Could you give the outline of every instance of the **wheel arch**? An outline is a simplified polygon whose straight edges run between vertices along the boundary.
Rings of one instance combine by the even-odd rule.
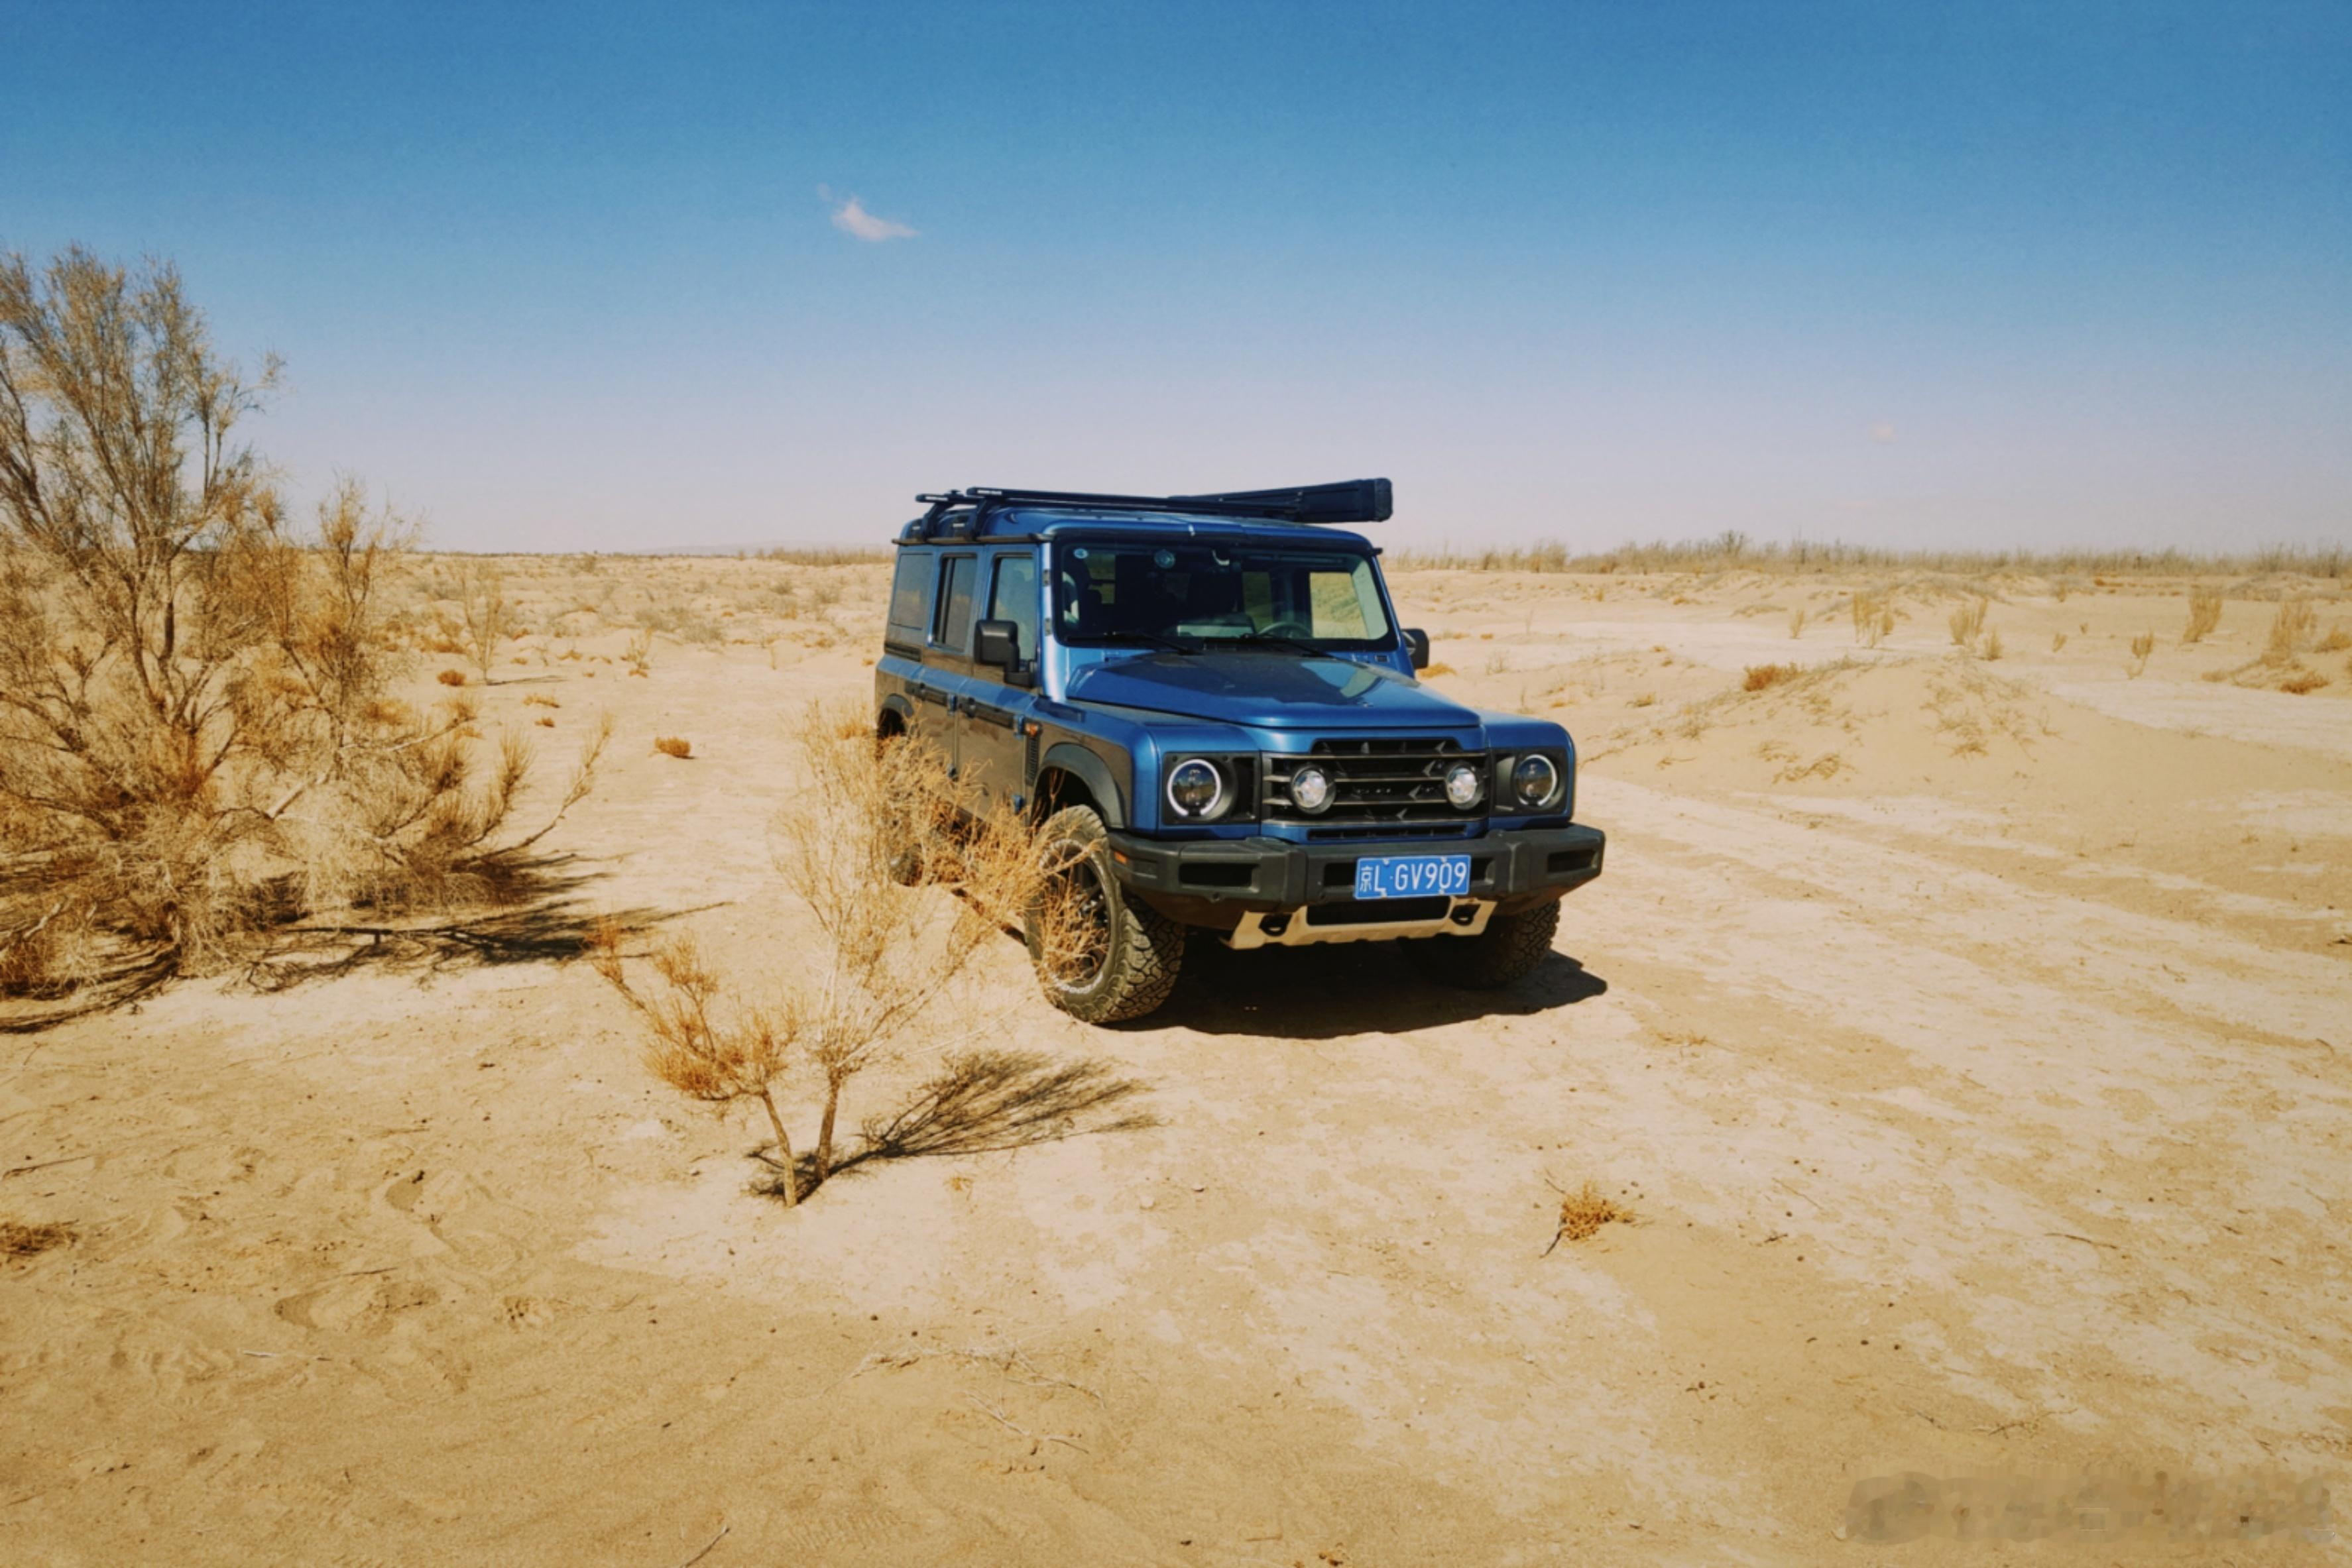
[[[1082,804],[1093,807],[1108,827],[1118,829],[1127,826],[1125,805],[1108,765],[1093,753],[1073,743],[1064,742],[1048,747],[1040,760],[1031,809],[1040,820],[1065,807]]]

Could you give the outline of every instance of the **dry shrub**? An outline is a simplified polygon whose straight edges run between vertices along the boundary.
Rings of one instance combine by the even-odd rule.
[[[30,1224],[11,1220],[0,1220],[0,1257],[28,1257],[66,1245],[73,1239],[74,1232],[71,1226],[60,1223]]]
[[[445,668],[437,673],[436,679],[439,684],[453,687],[461,687],[468,685],[468,676],[462,671],[452,668]]]
[[[2279,682],[2279,690],[2293,695],[2306,695],[2330,685],[2327,677],[2313,671],[2301,670],[2286,676]]]
[[[1807,621],[1807,612],[1804,608],[1800,607],[1791,612],[1789,622],[1789,634],[1791,639],[1801,638]]]
[[[1857,590],[1853,596],[1851,611],[1856,641],[1875,648],[1885,636],[1892,634],[1895,622],[1891,597],[1882,590]]]
[[[443,588],[442,596],[455,601],[459,610],[453,638],[474,663],[485,685],[489,683],[498,643],[510,632],[513,611],[504,593],[502,575],[488,562],[467,561],[457,566],[453,580]]]
[[[687,759],[692,755],[692,744],[688,738],[665,735],[655,739],[654,747],[656,752],[679,759]]]
[[[56,995],[89,981],[205,969],[251,953],[282,923],[332,906],[436,904],[510,887],[523,852],[548,829],[510,842],[502,836],[530,767],[530,750],[511,736],[485,754],[462,695],[423,713],[387,695],[401,666],[383,596],[407,530],[387,512],[371,512],[356,481],[338,485],[307,534],[289,527],[267,465],[234,438],[240,417],[258,407],[276,370],[249,384],[214,355],[204,322],[166,265],[131,275],[72,248],[37,277],[20,256],[0,261],[0,977],[10,988]],[[556,818],[585,792],[595,761],[593,742]]]
[[[2144,671],[2156,645],[2157,638],[2151,631],[2135,635],[2130,645],[2131,660],[2127,667],[2127,675],[2137,679]]]
[[[541,693],[533,693],[524,695],[523,702],[525,706],[558,708],[562,706],[558,699],[551,695]]]
[[[2067,634],[2061,631],[2053,632],[2051,651],[2053,654],[2062,652],[2067,643]]]
[[[1748,666],[1745,670],[1742,689],[1748,692],[1759,692],[1796,678],[1802,671],[1796,664],[1769,664],[1764,665]]]
[[[1989,661],[1997,661],[2004,657],[2004,645],[1998,629],[1992,629],[1986,633],[1981,652],[1982,657]]]
[[[1457,673],[1453,666],[1443,662],[1432,662],[1418,674],[1423,679],[1452,676]]]
[[[649,678],[649,667],[654,634],[651,630],[641,630],[633,634],[624,652],[624,658],[630,667],[628,672],[631,675]]]
[[[537,727],[551,728],[555,727],[555,721],[550,716],[541,716],[533,721]]]
[[[2223,606],[2222,595],[2220,589],[2199,583],[2189,589],[2189,620],[2182,637],[2183,644],[2197,644],[2218,628]]]
[[[811,1080],[822,1104],[806,1188],[821,1184],[835,1166],[835,1134],[843,1094],[860,1072],[903,1051],[916,1038],[938,1038],[931,1011],[985,943],[1036,908],[1046,885],[1026,823],[1008,810],[981,813],[932,755],[909,740],[877,746],[866,727],[812,704],[796,733],[808,775],[774,822],[775,863],[818,930],[809,965],[782,978],[769,999],[721,1020],[715,1007],[725,986],[689,946],[673,941],[652,952],[653,986],[641,989],[629,977],[615,931],[604,932],[593,953],[598,969],[638,1010],[649,1029],[648,1066],[677,1090],[722,1107],[751,1098],[766,1108],[786,1176],[780,1188],[792,1201],[803,1194],[777,1096],[788,1081]]]
[[[2352,632],[2348,632],[2341,624],[2333,625],[2326,636],[2314,645],[2314,652],[2321,653],[2340,652],[2352,647]]]
[[[2305,599],[2291,597],[2281,600],[2268,635],[2263,659],[2265,664],[2279,664],[2289,663],[2313,638],[2315,632],[2315,613],[2310,601]]]
[[[1988,606],[1988,601],[1979,597],[1951,612],[1947,620],[1952,643],[1964,648],[1971,647],[1983,630]]]
[[[1589,1180],[1575,1193],[1562,1193],[1555,1236],[1545,1249],[1546,1257],[1564,1239],[1572,1243],[1589,1239],[1609,1223],[1633,1223],[1633,1211],[1601,1193],[1596,1184]]]

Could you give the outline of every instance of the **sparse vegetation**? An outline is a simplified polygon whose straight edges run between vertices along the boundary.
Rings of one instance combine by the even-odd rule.
[[[1790,612],[1789,622],[1789,635],[1792,640],[1801,637],[1807,620],[1807,612],[1801,606]]]
[[[1701,540],[1626,544],[1603,551],[1578,551],[1559,541],[1543,541],[1528,547],[1465,552],[1399,551],[1392,557],[1396,570],[1571,574],[1706,573],[1737,570],[1772,574],[1832,574],[1855,572],[1932,572],[1961,577],[2010,576],[2044,579],[2059,601],[2082,589],[2080,576],[2137,578],[2290,574],[2333,580],[2352,575],[2352,550],[2341,546],[2273,546],[2245,552],[2197,554],[2175,550],[1981,551],[1895,550],[1835,542],[1755,543],[1735,530]]]
[[[1759,692],[1795,678],[1801,673],[1801,667],[1794,664],[1769,664],[1745,667],[1742,690],[1748,692]]]
[[[2154,651],[2157,640],[2154,632],[2144,632],[2134,636],[2130,645],[2130,661],[2127,666],[2127,675],[2137,679],[2145,670],[2147,663]]]
[[[785,976],[771,998],[719,1022],[715,1010],[725,984],[691,945],[676,938],[652,950],[650,992],[632,982],[617,928],[601,931],[592,954],[599,972],[634,1005],[648,1030],[647,1066],[677,1091],[723,1108],[751,1099],[764,1106],[777,1143],[781,1193],[792,1201],[823,1182],[835,1166],[837,1118],[845,1092],[861,1072],[904,1050],[987,938],[1011,928],[1045,887],[1025,823],[1006,811],[972,819],[943,772],[910,741],[877,746],[864,726],[812,705],[796,733],[809,778],[775,821],[776,864],[816,926],[814,971]],[[776,1092],[787,1077],[813,1079],[821,1101],[818,1128],[805,1171],[794,1160]],[[908,863],[923,868],[919,879],[894,874]]]
[[[2222,596],[2219,589],[2201,583],[2191,586],[2189,595],[2189,619],[2182,639],[2184,644],[2196,644],[2218,629],[2223,604]]]
[[[1574,1243],[1587,1240],[1610,1223],[1633,1223],[1633,1211],[1601,1192],[1596,1183],[1587,1180],[1576,1193],[1562,1192],[1555,1235],[1543,1252],[1546,1257],[1563,1240]]]
[[[280,925],[333,906],[411,907],[499,895],[541,833],[501,839],[531,767],[529,748],[510,736],[485,756],[462,695],[423,714],[389,694],[399,660],[391,650],[381,588],[406,531],[348,482],[333,491],[307,536],[289,528],[267,467],[235,434],[274,382],[274,365],[250,382],[214,354],[204,323],[167,266],[131,273],[70,249],[37,277],[20,256],[0,263],[0,813],[10,853],[0,866],[0,988],[53,997],[103,979],[141,986],[249,953]],[[557,818],[585,791],[595,763],[592,747]]]
[[[1952,643],[1964,649],[1971,649],[1983,629],[1988,605],[1986,599],[1979,597],[1950,612],[1948,621]]]
[[[2313,640],[2315,631],[2315,613],[2309,600],[2290,595],[2280,601],[2267,637],[2263,661],[2273,665],[2289,664]]]
[[[494,661],[499,643],[509,635],[512,625],[512,608],[505,596],[503,574],[488,563],[478,560],[461,560],[446,594],[457,604],[457,641],[476,666],[483,684],[490,684]]]
[[[690,740],[680,737],[664,736],[656,737],[654,747],[656,752],[678,759],[686,759],[691,757],[693,748]]]

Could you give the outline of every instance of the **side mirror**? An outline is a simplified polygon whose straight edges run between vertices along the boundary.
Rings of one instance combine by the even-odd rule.
[[[1431,661],[1431,646],[1428,633],[1423,630],[1407,629],[1402,633],[1408,651],[1412,668],[1417,671],[1427,668]]]
[[[1010,671],[1020,664],[1019,632],[1016,622],[1004,620],[984,620],[976,624],[973,659],[978,664],[990,665]]]

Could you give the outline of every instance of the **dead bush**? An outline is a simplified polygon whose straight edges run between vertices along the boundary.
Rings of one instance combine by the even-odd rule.
[[[559,708],[561,705],[559,700],[553,696],[543,693],[531,693],[525,695],[523,699],[524,706],[542,706],[550,708]]]
[[[2183,644],[2196,644],[2218,629],[2223,605],[2222,595],[2220,589],[2199,583],[2191,587],[2189,595],[2189,620],[2182,637]]]
[[[436,678],[439,685],[454,687],[463,687],[468,684],[468,678],[465,672],[452,668],[445,668],[437,673]]]
[[[371,512],[356,481],[337,486],[307,534],[289,528],[266,466],[234,434],[274,382],[274,364],[250,383],[214,354],[205,324],[167,265],[131,274],[73,248],[37,276],[19,256],[0,260],[0,976],[12,988],[54,994],[106,976],[160,976],[210,967],[251,950],[274,926],[334,904],[408,905],[486,895],[508,884],[533,840],[503,837],[531,760],[517,737],[485,749],[462,695],[423,714],[386,695],[401,664],[388,639],[383,584],[406,532],[388,512]],[[556,818],[585,791],[595,761],[593,744]]]
[[[1609,1223],[1632,1223],[1633,1211],[1601,1193],[1595,1182],[1588,1180],[1574,1193],[1561,1192],[1561,1200],[1554,1239],[1545,1249],[1546,1256],[1562,1241],[1580,1242],[1590,1239]]]
[[[2143,673],[2155,649],[2157,640],[2153,632],[2146,632],[2135,635],[2130,645],[2131,657],[2126,674],[2131,678],[2137,678]]]
[[[1955,645],[1969,649],[1983,629],[1989,601],[1979,597],[1950,612],[1948,621],[1951,640]]]
[[[794,1201],[835,1169],[838,1115],[845,1092],[860,1073],[901,1053],[918,1036],[935,1036],[930,1012],[987,939],[1014,926],[1048,886],[1025,823],[1008,810],[984,812],[912,741],[877,745],[866,726],[812,704],[796,732],[806,776],[773,824],[775,864],[817,929],[804,965],[778,980],[765,1000],[720,1020],[715,1008],[725,984],[692,950],[671,944],[652,952],[653,987],[632,981],[615,934],[606,934],[595,954],[598,970],[635,1006],[649,1030],[648,1066],[674,1089],[722,1106],[751,1099],[766,1108],[786,1176],[779,1189]],[[819,1100],[818,1125],[806,1171],[795,1165],[777,1094],[787,1080],[807,1082]]]
[[[1894,631],[1895,620],[1891,597],[1884,590],[1856,590],[1850,606],[1856,641],[1874,648]]]
[[[1742,690],[1748,692],[1759,692],[1796,678],[1802,671],[1796,664],[1769,664],[1764,665],[1748,666],[1745,668]]]
[[[655,738],[654,747],[657,752],[677,759],[686,759],[691,758],[692,747],[691,741],[682,737],[665,736]]]
[[[2315,613],[2309,600],[2291,597],[2281,600],[2267,638],[2263,662],[2274,665],[2290,663],[2314,637],[2315,631]]]
[[[2309,670],[2299,670],[2280,680],[2278,690],[2293,695],[2305,695],[2327,686],[2330,683],[2326,676]]]
[[[485,685],[489,684],[498,645],[512,629],[512,607],[505,596],[502,574],[487,562],[465,561],[457,568],[454,580],[444,592],[457,603],[459,640],[464,652],[470,657]]]

